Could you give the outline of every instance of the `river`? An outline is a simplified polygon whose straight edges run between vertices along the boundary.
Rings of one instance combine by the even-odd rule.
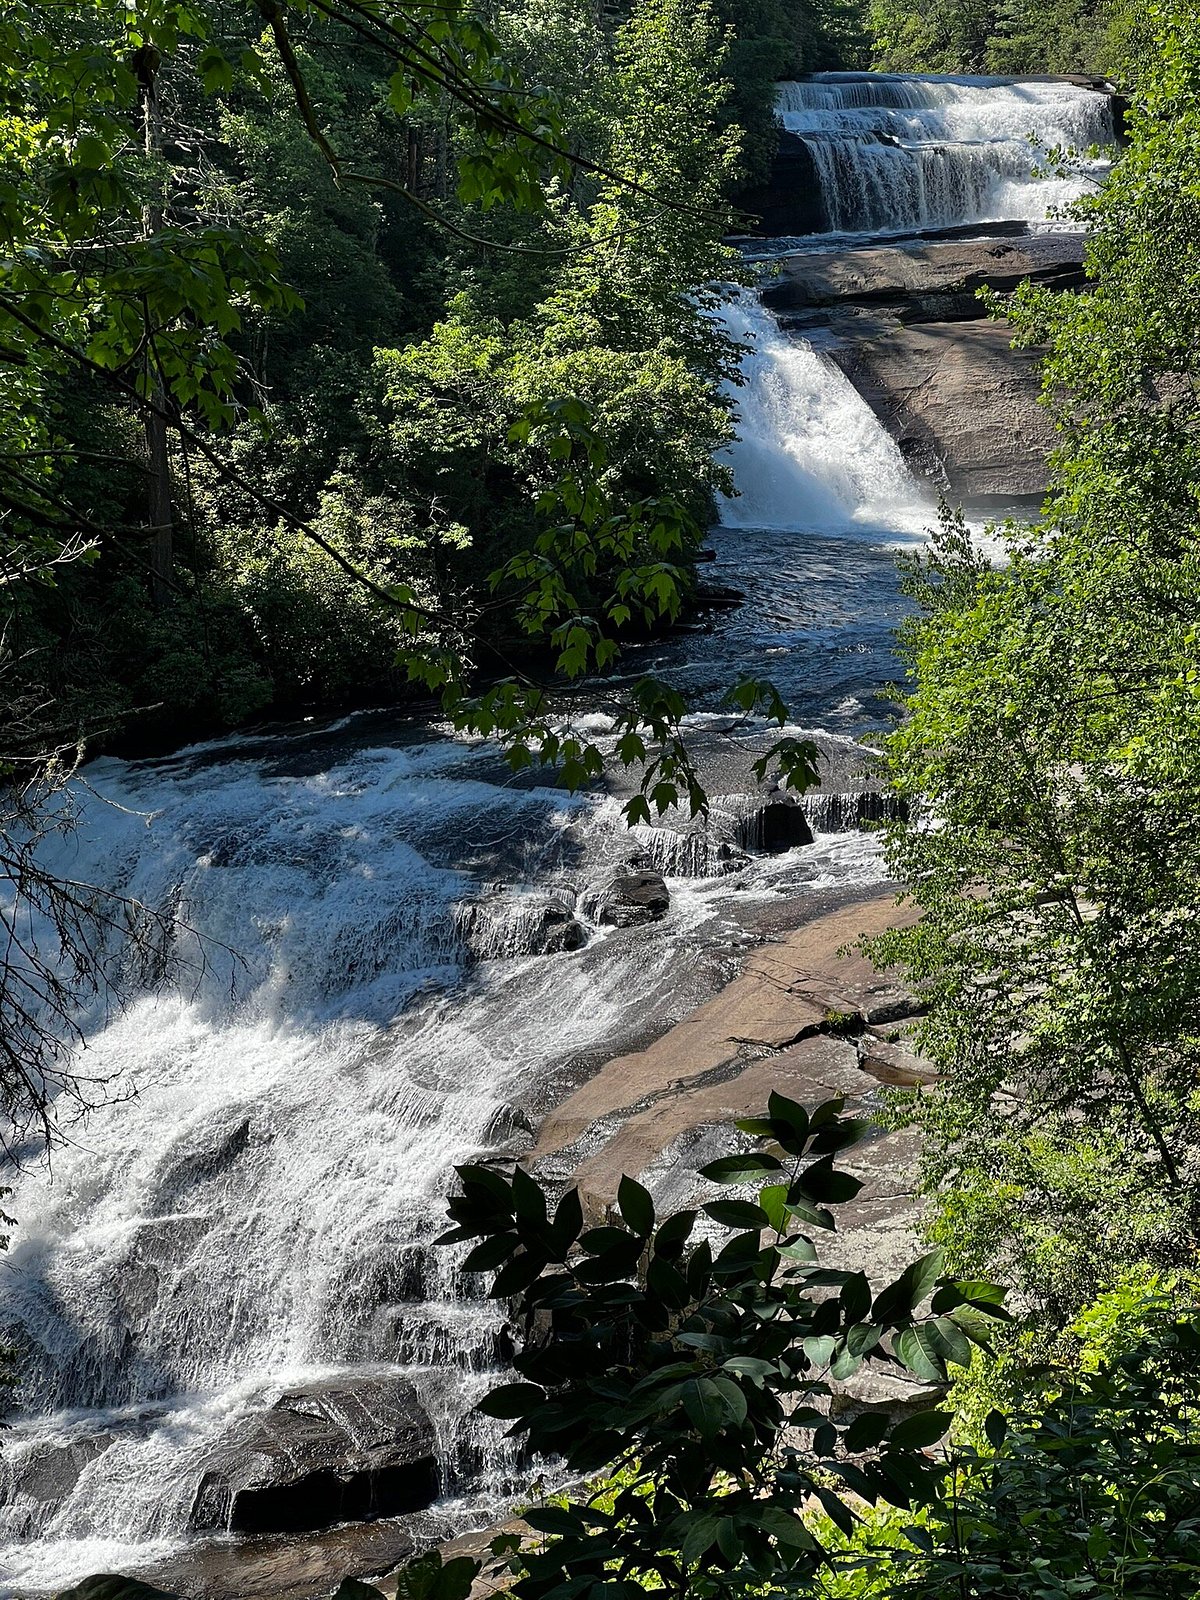
[[[54,863],[77,878],[102,882],[176,915],[178,972],[169,985],[89,1023],[88,1073],[133,1091],[81,1124],[50,1170],[26,1171],[6,1207],[20,1219],[4,1279],[3,1324],[22,1357],[22,1391],[4,1450],[0,1593],[38,1596],[90,1571],[143,1569],[213,1532],[192,1527],[198,1486],[230,1433],[286,1392],[383,1373],[410,1377],[434,1432],[440,1477],[436,1503],[416,1520],[425,1533],[478,1523],[521,1492],[522,1472],[469,1409],[499,1360],[496,1308],[466,1296],[448,1253],[431,1251],[454,1163],[496,1148],[520,1150],[540,1114],[597,1063],[668,1026],[730,979],[746,949],[809,905],[863,892],[882,877],[878,841],[812,804],[816,843],[784,854],[708,853],[623,829],[616,789],[571,796],[537,778],[514,779],[492,750],[384,711],[193,746],[164,759],[91,763],[75,829]],[[731,296],[724,316],[748,344],[733,465],[740,496],[722,506],[710,573],[746,596],[712,625],[646,648],[637,667],[672,675],[696,697],[695,737],[736,772],[747,764],[718,709],[721,690],[743,671],[776,679],[796,719],[852,770],[856,739],[881,729],[891,709],[892,632],[903,611],[894,554],[921,541],[935,514],[931,496],[816,335],[788,336],[750,292]],[[937,226],[1044,217],[1073,184],[1036,181],[1031,132],[1045,145],[1105,141],[1112,132],[1105,97],[1069,85],[831,75],[780,90],[780,118],[811,147],[828,228],[786,248],[810,250]],[[669,914],[647,927],[602,928],[581,912],[578,891],[637,854],[671,871]],[[598,699],[586,714],[602,734],[606,712]]]

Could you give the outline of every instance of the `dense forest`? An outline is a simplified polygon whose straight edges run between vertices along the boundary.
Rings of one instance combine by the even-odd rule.
[[[1140,54],[1153,45],[1146,7],[1140,0],[927,0],[870,0],[869,18],[874,37],[875,66],[890,71],[985,72],[999,74],[1042,73],[1084,73],[1106,75],[1125,82],[1136,74]]]
[[[868,1132],[833,1103],[812,1114],[780,1096],[743,1130],[747,1152],[706,1169],[740,1195],[707,1208],[728,1243],[693,1239],[694,1213],[661,1218],[634,1182],[601,1228],[521,1172],[464,1167],[451,1232],[528,1333],[490,1409],[593,1483],[530,1514],[539,1541],[496,1544],[520,1600],[629,1600],[640,1593],[1193,1600],[1200,1590],[1199,1078],[1200,662],[1197,658],[1200,283],[1200,25],[1186,3],[1151,14],[1131,0],[870,0],[513,1],[486,9],[189,0],[47,8],[29,0],[0,10],[5,102],[0,313],[6,777],[4,873],[58,923],[76,967],[42,982],[60,1021],[69,1017],[98,913],[36,873],[39,808],[77,752],[116,742],[165,746],[268,715],[432,694],[461,728],[501,735],[519,762],[558,762],[573,785],[596,772],[596,747],[552,733],[543,684],[596,672],[687,608],[732,429],[738,349],[710,314],[740,263],[726,238],[753,225],[738,202],[770,170],[774,82],[824,68],[1106,74],[1130,93],[1129,140],[1108,183],[1075,214],[1088,228],[1088,286],[1068,293],[1028,286],[993,308],[1043,360],[1044,397],[1060,432],[1043,518],[996,531],[1004,559],[986,558],[953,513],[906,578],[918,611],[901,636],[909,692],[885,759],[907,817],[889,830],[890,868],[923,918],[876,945],[922,993],[922,1044],[942,1074],[929,1095],[894,1094],[887,1117],[922,1129],[927,1253],[879,1291],[860,1273],[821,1267],[813,1241],[857,1191],[835,1160]],[[31,970],[10,959],[0,992],[7,1027],[0,1079],[21,1132],[45,1125],[70,1063],[27,1005]],[[650,765],[636,821],[697,785],[677,736],[685,705],[666,685],[634,691],[619,758]],[[876,1410],[831,1422],[811,1408],[823,1385],[880,1353],[939,1390],[939,1405],[896,1424]],[[428,1556],[401,1579],[411,1600],[465,1600],[476,1567]],[[786,720],[770,684],[732,685],[740,707]],[[804,784],[812,751],[785,739],[774,753],[786,779]]]
[[[203,7],[204,26],[174,22],[149,79],[104,85],[101,104],[126,93],[144,125],[134,140],[122,115],[92,130],[86,111],[41,134],[36,119],[59,89],[48,55],[104,43],[106,7],[70,8],[43,32],[37,7],[9,27],[39,42],[42,65],[20,88],[11,159],[24,164],[8,210],[9,292],[39,295],[42,329],[16,338],[27,367],[14,400],[35,401],[47,423],[37,437],[10,440],[9,536],[28,531],[86,549],[86,562],[55,563],[53,589],[25,581],[11,588],[6,664],[15,699],[50,688],[58,708],[51,736],[159,743],[252,718],[403,694],[409,671],[395,660],[416,619],[370,590],[412,593],[426,623],[421,644],[494,677],[554,660],[547,621],[511,560],[531,548],[558,516],[551,431],[587,428],[575,456],[605,454],[594,487],[609,503],[661,508],[660,538],[676,556],[695,547],[722,478],[712,456],[730,432],[727,379],[737,358],[693,291],[736,270],[721,236],[739,225],[738,195],[766,177],[773,145],[772,83],[799,71],[869,64],[929,68],[1119,71],[1133,60],[1126,10],[1077,4],[1019,12],[966,4],[864,9],[845,0],[723,0],[711,9],[664,4],[600,10],[586,0],[499,6],[493,42],[514,82],[536,83],[554,148],[494,186],[476,152],[479,122],[442,87],[388,108],[389,46],[321,7],[300,8],[284,61],[238,5]],[[684,601],[687,559],[626,622],[619,600],[617,630],[646,628]],[[57,286],[65,255],[88,251],[86,293]],[[140,414],[148,383],[167,411],[158,429]],[[45,357],[39,333],[52,333],[83,355]],[[189,263],[187,286],[171,268],[172,254]],[[568,398],[587,408],[572,422],[560,408]]]
[[[20,178],[7,217],[8,247],[25,254],[8,290],[45,297],[25,374],[45,422],[40,436],[12,440],[6,493],[20,526],[89,545],[87,562],[58,567],[54,591],[20,585],[7,646],[80,728],[170,739],[255,716],[396,693],[404,617],[370,592],[403,588],[452,626],[437,633],[500,671],[522,578],[479,611],[478,587],[554,523],[554,432],[586,427],[606,462],[591,487],[609,502],[663,504],[689,548],[708,513],[730,409],[719,389],[735,358],[693,291],[733,269],[723,245],[739,183],[763,175],[771,155],[773,80],[806,66],[862,60],[863,36],[847,6],[739,0],[710,9],[665,3],[602,11],[586,0],[501,5],[475,67],[496,51],[511,82],[535,85],[548,140],[519,154],[526,168],[493,174],[482,115],[438,85],[389,91],[395,44],[321,8],[300,8],[281,55],[254,8],[215,5],[174,20],[147,79],[103,86],[115,115],[93,130],[86,110],[41,134],[36,120],[60,88],[49,53],[103,46],[112,19],[101,6],[24,17],[44,67],[24,87]],[[88,252],[87,306],[57,279],[66,257]],[[42,358],[41,332],[86,345],[82,361]],[[140,415],[147,383],[163,402],[162,437]],[[135,140],[118,106],[123,89],[146,128]]]

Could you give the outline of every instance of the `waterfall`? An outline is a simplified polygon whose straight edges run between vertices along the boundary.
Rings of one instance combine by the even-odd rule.
[[[726,527],[847,533],[920,535],[934,515],[890,435],[847,377],[809,338],[787,336],[753,292],[741,291],[726,302],[721,315],[727,328],[747,349],[742,364],[742,386],[734,391],[739,414],[738,439],[728,455],[739,497],[722,501],[719,518]]]
[[[443,1491],[483,1515],[504,1512],[525,1486],[511,1448],[472,1408],[500,1365],[502,1311],[456,1270],[461,1253],[434,1249],[455,1162],[526,1146],[539,1098],[568,1061],[627,1049],[644,1029],[669,1025],[684,994],[709,994],[710,965],[729,937],[716,896],[726,881],[672,885],[672,915],[651,928],[602,933],[579,920],[577,891],[635,849],[616,800],[516,782],[492,749],[432,737],[417,743],[402,726],[399,744],[369,745],[361,732],[233,739],[156,762],[93,762],[76,800],[79,822],[46,863],[80,881],[102,882],[172,916],[182,982],[84,1020],[90,1042],[80,1068],[97,1081],[119,1071],[120,1102],[95,1111],[46,1170],[26,1171],[6,1207],[20,1218],[5,1269],[0,1341],[20,1353],[21,1403],[0,1459],[0,1592],[45,1593],[92,1571],[135,1569],[180,1548],[206,1467],[230,1436],[287,1393],[370,1374],[412,1383],[435,1441]],[[878,878],[871,842],[832,835],[805,858],[760,863],[762,876],[791,871],[818,888]]]
[[[312,754],[281,739],[266,759],[225,749],[157,764],[94,763],[77,830],[54,864],[81,879],[106,882],[154,907],[178,907],[177,942],[188,965],[179,991],[135,997],[121,1014],[91,1019],[83,1071],[99,1079],[118,1067],[130,1099],[95,1113],[47,1173],[31,1170],[19,1184],[20,1225],[4,1283],[3,1340],[19,1347],[25,1410],[4,1451],[11,1488],[0,1497],[0,1537],[11,1571],[31,1586],[150,1557],[183,1534],[204,1461],[232,1424],[295,1384],[367,1362],[410,1375],[436,1433],[445,1489],[474,1480],[476,1494],[511,1494],[512,1456],[470,1408],[494,1367],[500,1310],[473,1298],[445,1251],[432,1251],[454,1162],[509,1144],[525,1123],[515,1105],[531,1077],[575,1048],[593,1047],[633,1003],[653,1009],[671,954],[614,961],[587,979],[588,1005],[563,1004],[573,985],[567,909],[549,886],[578,850],[588,806],[554,789],[515,789],[494,775],[495,756],[448,743]],[[57,1483],[53,1498],[29,1491],[39,1474]]]
[[[0,1462],[0,1593],[44,1594],[97,1570],[135,1571],[186,1543],[196,1490],[216,1449],[286,1394],[367,1374],[412,1384],[433,1437],[443,1490],[483,1513],[507,1509],[522,1484],[515,1456],[471,1407],[503,1358],[502,1315],[456,1268],[460,1256],[433,1248],[455,1162],[527,1148],[532,1124],[572,1075],[669,1025],[723,983],[758,902],[768,932],[786,900],[877,884],[884,867],[867,825],[895,816],[899,803],[853,776],[856,734],[877,731],[886,709],[864,709],[896,675],[889,631],[902,611],[887,545],[918,540],[934,515],[891,437],[819,340],[786,334],[752,291],[733,291],[720,315],[743,347],[737,437],[727,456],[739,494],[722,502],[714,544],[754,601],[704,633],[653,647],[714,711],[734,676],[759,669],[805,710],[805,731],[837,729],[848,752],[826,791],[803,800],[817,843],[761,861],[731,771],[717,825],[624,829],[618,792],[573,798],[529,775],[516,780],[495,754],[405,722],[371,744],[374,726],[229,739],[158,761],[92,763],[77,794],[78,826],[47,854],[50,869],[133,896],[169,919],[177,980],[84,1019],[87,1075],[124,1096],[73,1128],[51,1171],[28,1170],[3,1208],[19,1218],[5,1272],[0,1342],[18,1350],[22,1392]],[[813,153],[832,229],[903,229],[984,217],[1036,215],[1073,185],[1036,184],[1027,139],[1082,145],[1112,135],[1105,98],[1061,85],[831,75],[781,89],[780,117]],[[586,920],[587,888],[633,860],[673,876],[668,918],[647,928],[598,928]]]
[[[1084,191],[1087,179],[1079,176],[1037,178],[1035,171],[1049,150],[1069,148],[1082,152],[1114,142],[1113,119],[1108,95],[1060,82],[1023,82],[993,78],[821,74],[811,80],[780,85],[776,111],[784,128],[804,141],[816,167],[827,230],[838,233],[899,232],[997,220],[1040,220]],[[1104,161],[1086,161],[1086,174],[1097,178],[1105,169]]]

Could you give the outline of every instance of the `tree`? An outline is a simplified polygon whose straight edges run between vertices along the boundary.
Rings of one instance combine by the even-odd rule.
[[[1159,57],[1132,123],[1132,147],[1104,191],[1078,209],[1093,229],[1087,252],[1093,286],[1073,296],[1022,289],[1011,310],[1021,341],[1046,344],[1044,389],[1063,434],[1044,520],[1033,530],[1009,530],[1006,565],[992,566],[953,528],[913,581],[923,611],[903,637],[914,685],[904,725],[889,742],[892,775],[915,820],[894,830],[890,860],[925,914],[918,928],[887,937],[878,947],[885,958],[903,960],[931,1003],[924,1038],[944,1077],[917,1114],[927,1132],[929,1186],[938,1196],[932,1227],[957,1271],[999,1271],[1036,1307],[1052,1332],[1128,1266],[1186,1264],[1196,1252],[1200,968],[1186,936],[1200,905],[1200,866],[1194,818],[1200,756],[1195,615],[1198,580],[1195,255],[1196,129],[1200,127],[1200,35],[1190,15],[1164,15]]]
[[[1047,4],[1031,0],[934,0],[932,5],[918,5],[912,0],[870,0],[869,16],[875,39],[876,65],[890,71],[987,72],[1013,75],[1084,72],[1108,74],[1123,84],[1136,77],[1148,38],[1148,7],[1144,0],[1052,0]]]

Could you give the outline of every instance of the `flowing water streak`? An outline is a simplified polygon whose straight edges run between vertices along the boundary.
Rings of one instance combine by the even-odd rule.
[[[743,386],[734,392],[739,414],[738,439],[728,455],[740,495],[721,505],[721,522],[728,527],[919,537],[934,515],[896,445],[878,418],[830,356],[799,335],[788,336],[751,290],[732,295],[721,313],[729,332],[748,348],[742,364]]]
[[[1037,220],[1086,191],[1087,180],[1078,176],[1037,178],[1034,171],[1049,150],[1111,145],[1115,134],[1108,95],[1062,82],[1025,82],[994,78],[821,74],[810,80],[780,85],[776,111],[785,129],[803,140],[816,166],[827,230],[840,233],[899,232],[995,220]],[[1087,177],[1099,178],[1107,167],[1101,161],[1085,163]]]

